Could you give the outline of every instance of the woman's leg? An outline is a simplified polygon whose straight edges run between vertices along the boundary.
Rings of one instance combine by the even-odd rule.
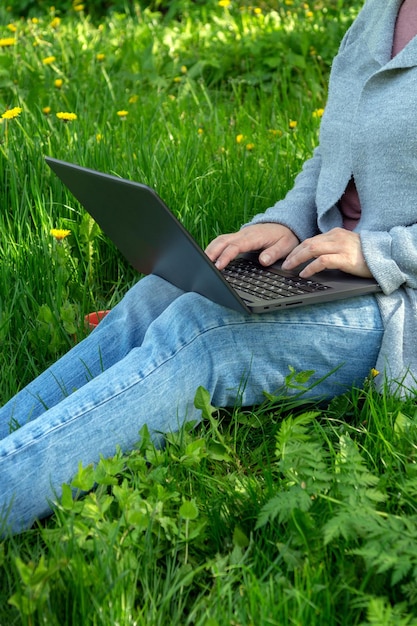
[[[272,314],[252,315],[241,314],[221,307],[194,293],[187,293],[176,299],[149,325],[140,346],[132,348],[125,356],[50,409],[0,442],[0,510],[10,506],[9,522],[14,531],[27,527],[34,519],[49,513],[48,500],[59,494],[61,483],[70,481],[80,461],[85,464],[98,462],[100,454],[110,457],[118,444],[124,450],[130,450],[137,442],[140,428],[146,423],[153,435],[175,430],[187,420],[198,420],[200,416],[193,403],[195,391],[200,384],[209,391],[214,404],[221,406],[233,405],[237,396],[245,406],[263,401],[263,390],[273,393],[282,386],[290,364],[297,370],[314,369],[316,381],[336,367],[342,365],[335,374],[318,385],[314,393],[329,397],[343,392],[354,383],[361,384],[375,363],[383,332],[378,308],[373,296]]]
[[[108,368],[125,357],[133,347],[141,345],[144,336],[148,327],[175,298],[182,294],[180,290],[156,276],[148,276],[132,287],[119,304],[107,315],[93,332],[26,387],[0,409],[0,439],[4,438],[14,429],[37,417],[60,402],[66,397]]]

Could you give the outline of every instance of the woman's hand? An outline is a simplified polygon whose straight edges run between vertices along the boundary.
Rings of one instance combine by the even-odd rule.
[[[262,265],[267,266],[271,265],[279,259],[286,257],[299,243],[298,239],[295,235],[288,227],[274,223],[264,223],[248,226],[235,233],[221,235],[212,241],[208,246],[205,251],[208,256],[215,264],[218,269],[223,269],[239,254],[246,252],[260,251],[259,260]]]
[[[337,269],[361,277],[372,277],[371,273],[364,258],[359,234],[342,228],[334,228],[326,233],[320,234],[305,240],[293,249],[288,255],[283,264],[283,268],[290,270],[303,263],[310,262],[300,273],[301,277],[307,278],[318,272],[327,269]]]

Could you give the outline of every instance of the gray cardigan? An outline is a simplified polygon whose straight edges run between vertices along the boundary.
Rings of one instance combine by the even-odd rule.
[[[417,129],[415,124],[417,108],[417,36],[396,57],[390,59],[396,17],[402,0],[367,0],[359,15],[344,37],[338,54],[334,60],[330,77],[328,100],[322,120],[318,146],[297,177],[293,188],[286,197],[262,214],[255,216],[251,223],[278,222],[287,225],[301,240],[343,224],[337,204],[353,173],[361,202],[362,214],[355,231],[360,233],[363,252],[369,267],[384,293],[377,296],[385,330],[379,356],[375,367],[386,375],[393,388],[398,380],[404,383],[403,393],[415,390],[417,377]]]

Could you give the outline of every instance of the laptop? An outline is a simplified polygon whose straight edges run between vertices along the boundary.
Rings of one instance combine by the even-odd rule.
[[[380,288],[375,280],[356,277],[337,271],[323,271],[309,279],[301,279],[296,272],[282,270],[279,262],[266,269],[258,263],[256,253],[245,254],[240,256],[223,270],[219,271],[154,190],[146,185],[96,171],[46,156],[46,162],[138,272],[146,275],[152,273],[161,277],[185,291],[194,291],[221,305],[246,313],[261,313],[377,292]]]

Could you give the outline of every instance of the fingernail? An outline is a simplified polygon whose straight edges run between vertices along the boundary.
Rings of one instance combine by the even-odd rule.
[[[271,260],[271,258],[269,254],[262,254],[260,257],[261,262],[266,265],[270,264]]]

